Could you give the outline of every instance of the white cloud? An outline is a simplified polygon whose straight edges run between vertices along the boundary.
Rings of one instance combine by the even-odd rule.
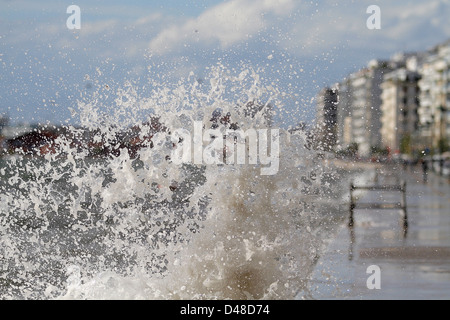
[[[135,24],[138,26],[143,25],[153,24],[154,23],[163,21],[163,16],[161,13],[157,12],[158,13],[153,13],[149,15],[138,18],[138,19]]]
[[[181,13],[183,4],[177,5],[178,10],[172,11],[154,2],[99,5],[86,0],[82,4],[82,30],[67,30],[65,6],[47,0],[42,8],[31,1],[18,1],[0,12],[0,51],[3,55],[0,65],[0,85],[4,87],[2,98],[5,105],[25,104],[14,92],[23,91],[37,83],[42,84],[39,90],[29,90],[26,96],[42,102],[42,96],[51,96],[57,91],[65,92],[80,85],[78,75],[90,74],[97,67],[105,68],[103,78],[121,82],[125,74],[131,78],[135,75],[144,78],[154,74],[175,81],[192,71],[202,73],[205,67],[215,63],[218,59],[236,65],[247,59],[258,66],[266,67],[272,78],[293,86],[306,104],[322,82],[337,80],[374,58],[385,58],[399,51],[424,50],[450,37],[450,0],[410,0],[394,1],[382,0],[344,1],[326,0],[322,1],[280,0],[231,0],[212,6],[210,1],[202,1],[195,11],[204,10],[195,17]],[[382,30],[367,30],[366,25],[366,8],[374,2],[381,7]],[[64,79],[64,89],[58,81],[53,79]],[[149,72],[148,66],[155,66]]]
[[[89,36],[91,35],[95,35],[106,34],[114,30],[119,25],[118,21],[114,20],[101,20],[103,21],[88,22],[84,22],[80,30],[80,34],[83,35]]]
[[[285,16],[289,14],[295,6],[294,0],[266,0],[262,1],[242,0],[233,0],[218,5],[212,8],[207,10],[198,17],[194,19],[190,19],[180,26],[178,25],[169,26],[158,34],[150,43],[149,48],[153,53],[162,54],[172,49],[189,42],[206,44],[211,43],[219,43],[222,48],[227,48],[234,44],[248,39],[269,26],[273,17]]]
[[[435,0],[424,3],[418,3],[413,5],[394,8],[386,12],[386,20],[388,21],[389,33],[385,34],[392,41],[399,41],[411,40],[419,44],[431,36],[438,37],[450,37],[450,26],[448,23],[448,18],[450,15],[450,0]]]
[[[398,2],[384,0],[377,3],[381,9],[381,30],[369,30],[366,26],[366,21],[369,16],[365,10],[371,2],[367,1],[360,3],[349,3],[345,2],[337,4],[328,3],[317,6],[306,3],[301,9],[297,19],[292,21],[292,25],[289,36],[280,44],[294,55],[306,57],[320,54],[335,47],[343,47],[352,50],[359,50],[351,52],[352,56],[371,53],[390,52],[400,50],[426,50],[430,44],[436,43],[450,37],[450,26],[447,22],[450,12],[450,0],[433,0],[425,3],[420,1]],[[373,56],[367,58],[384,58]]]

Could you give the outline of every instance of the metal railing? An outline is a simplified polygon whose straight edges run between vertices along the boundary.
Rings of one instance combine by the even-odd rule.
[[[358,186],[354,185],[352,181],[350,188],[350,206],[349,227],[354,227],[354,209],[388,209],[393,210],[398,209],[402,210],[403,214],[403,228],[405,232],[408,226],[407,210],[406,197],[406,182],[402,181],[400,184],[390,185],[382,185]],[[353,192],[359,189],[359,190],[376,191],[397,191],[402,193],[400,201],[396,203],[357,203],[354,197]]]

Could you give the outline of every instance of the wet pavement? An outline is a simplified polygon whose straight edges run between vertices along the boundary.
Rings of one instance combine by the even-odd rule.
[[[413,300],[450,299],[450,185],[449,180],[429,172],[427,182],[424,182],[420,166],[406,169],[402,168],[384,167],[376,170],[376,178],[368,185],[395,185],[406,180],[406,202],[408,227],[404,230],[402,211],[397,209],[360,209],[356,208],[354,212],[354,227],[343,226],[324,254],[319,260],[309,282],[308,290],[299,294],[298,299],[309,299],[328,300],[332,299],[367,300],[377,299],[394,300]],[[392,191],[364,191],[357,200],[358,204],[367,203],[389,204],[401,202],[401,192]]]

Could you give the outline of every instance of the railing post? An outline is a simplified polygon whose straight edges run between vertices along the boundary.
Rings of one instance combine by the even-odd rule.
[[[350,211],[349,222],[348,226],[351,227],[353,227],[354,223],[354,213],[355,205],[353,195],[353,191],[355,188],[352,181],[352,183],[350,185]]]
[[[359,186],[355,186],[352,180],[350,187],[350,197],[349,220],[348,225],[351,229],[354,225],[354,211],[357,207],[357,204],[353,195],[354,191],[359,188],[369,190],[399,191],[402,193],[400,202],[394,203],[396,204],[391,204],[392,206],[383,207],[382,205],[378,206],[374,203],[368,203],[372,206],[361,206],[362,209],[376,208],[383,209],[400,208],[403,212],[403,230],[404,236],[406,236],[408,225],[407,209],[406,198],[406,181],[403,180],[399,182],[397,179],[397,185]]]
[[[403,227],[405,232],[408,227],[407,215],[406,196],[406,183],[404,180],[402,184],[402,190],[401,188],[402,194],[402,200],[401,204],[403,211]]]

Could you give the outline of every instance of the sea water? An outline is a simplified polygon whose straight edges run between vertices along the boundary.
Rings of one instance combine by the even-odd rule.
[[[58,138],[55,152],[34,156],[17,154],[1,158],[0,203],[0,298],[5,299],[293,299],[304,287],[317,259],[347,215],[341,209],[348,201],[347,186],[351,173],[335,168],[329,154],[310,148],[306,131],[290,131],[274,126],[271,116],[280,108],[281,90],[261,80],[257,72],[249,68],[238,71],[216,66],[202,83],[190,77],[170,86],[163,83],[155,83],[151,94],[142,98],[138,93],[140,89],[127,84],[115,93],[116,97],[112,104],[104,105],[100,91],[72,110],[73,116],[79,119],[79,126],[68,126],[67,134]],[[174,137],[173,133],[180,129],[192,134],[196,123],[204,124],[202,129],[226,130],[231,122],[243,130],[276,130],[279,147],[277,170],[268,176],[260,173],[265,164],[255,163],[173,163],[174,150],[187,142]],[[132,152],[119,144],[132,127],[142,140],[151,136],[151,144],[144,145]],[[111,151],[106,154],[96,154],[94,149],[73,142],[82,140],[88,129],[92,139]],[[214,122],[214,113],[218,110],[232,119],[230,123]],[[149,125],[149,119],[158,119],[159,128]],[[268,151],[275,151],[273,138]]]

